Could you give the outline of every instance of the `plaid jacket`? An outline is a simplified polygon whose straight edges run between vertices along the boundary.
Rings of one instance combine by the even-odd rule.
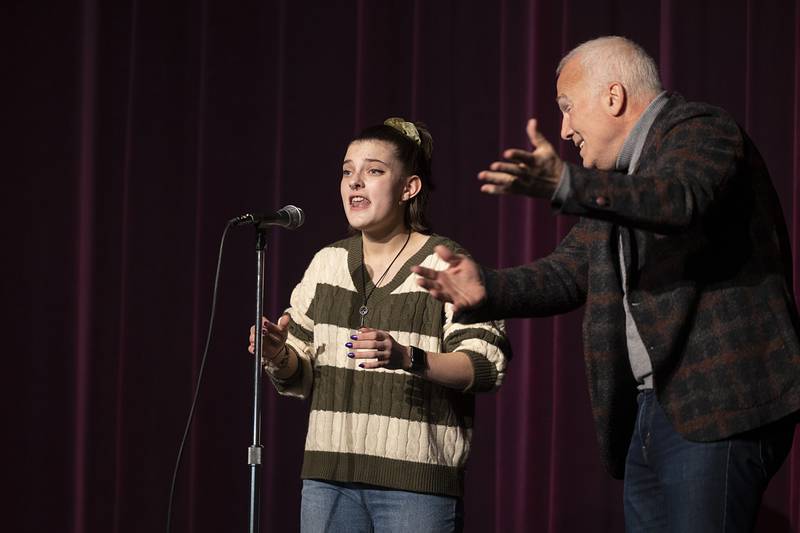
[[[528,265],[483,273],[489,297],[485,305],[459,319],[469,321],[477,319],[544,316],[569,311],[585,304],[583,339],[587,378],[600,447],[609,470],[616,478],[623,475],[625,458],[635,420],[637,391],[627,354],[618,247],[621,235],[629,285],[630,310],[652,361],[655,393],[677,431],[692,441],[714,441],[759,427],[800,409],[800,354],[797,313],[791,285],[791,256],[781,207],[764,163],[750,139],[723,109],[690,102],[673,93],[650,129],[634,176],[570,166],[572,190],[561,211],[582,217],[553,253]]]

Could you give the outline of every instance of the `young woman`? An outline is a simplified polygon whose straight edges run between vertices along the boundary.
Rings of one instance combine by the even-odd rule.
[[[342,531],[458,531],[461,527],[461,501],[464,467],[470,449],[475,393],[496,389],[501,383],[510,354],[502,323],[453,324],[450,304],[442,304],[418,286],[409,267],[420,264],[435,270],[448,267],[432,250],[439,244],[458,250],[456,243],[431,233],[424,215],[430,188],[432,138],[422,125],[394,118],[365,130],[349,144],[343,163],[340,189],[344,212],[355,235],[323,248],[316,254],[291,296],[291,306],[276,324],[263,320],[263,364],[279,393],[312,399],[302,472],[301,528],[303,532]],[[251,328],[250,351],[254,351],[254,332]]]

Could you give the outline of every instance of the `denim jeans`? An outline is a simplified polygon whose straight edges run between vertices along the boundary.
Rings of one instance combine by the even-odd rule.
[[[749,532],[754,528],[762,495],[769,481],[783,462],[791,447],[795,425],[788,420],[728,439],[714,442],[695,442],[687,440],[674,430],[651,389],[639,394],[638,415],[626,461],[624,485],[624,508],[626,532],[680,532],[684,533]]]
[[[411,532],[415,533],[434,532],[461,532],[462,523],[462,503],[459,498],[402,491],[355,483],[342,483],[305,479],[303,483],[301,510],[301,533],[310,533]]]

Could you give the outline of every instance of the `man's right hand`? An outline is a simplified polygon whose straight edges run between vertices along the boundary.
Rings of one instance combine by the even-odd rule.
[[[504,151],[503,156],[507,161],[497,161],[492,163],[489,169],[479,172],[478,179],[484,183],[480,189],[483,193],[494,194],[515,194],[548,199],[552,197],[560,180],[564,165],[553,145],[537,130],[537,123],[536,119],[529,119],[527,127],[527,133],[534,151],[529,151],[521,149],[508,149]]]
[[[480,305],[486,299],[486,291],[481,279],[478,265],[471,259],[463,255],[453,253],[447,246],[440,245],[435,248],[436,253],[449,264],[447,270],[439,271],[419,266],[414,266],[410,269],[421,277],[416,282],[429,291],[432,297],[444,302],[453,303],[454,313],[474,308]]]

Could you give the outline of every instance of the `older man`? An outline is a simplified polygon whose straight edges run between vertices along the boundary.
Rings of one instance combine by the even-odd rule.
[[[562,60],[557,71],[557,101],[563,115],[561,137],[578,147],[584,168],[562,162],[531,119],[527,129],[534,151],[511,149],[479,175],[484,193],[514,193],[549,199],[560,212],[582,217],[552,254],[525,266],[493,271],[442,248],[437,250],[451,265],[440,273],[415,266],[420,284],[440,299],[454,303],[462,321],[553,315],[586,305],[583,332],[589,388],[601,451],[612,475],[624,478],[625,520],[629,531],[750,531],[754,525],[762,493],[790,449],[800,400],[800,345],[797,332],[798,318],[791,285],[791,257],[781,208],[762,159],[748,137],[725,111],[662,91],[654,61],[636,44],[621,37],[603,37],[580,45]]]

